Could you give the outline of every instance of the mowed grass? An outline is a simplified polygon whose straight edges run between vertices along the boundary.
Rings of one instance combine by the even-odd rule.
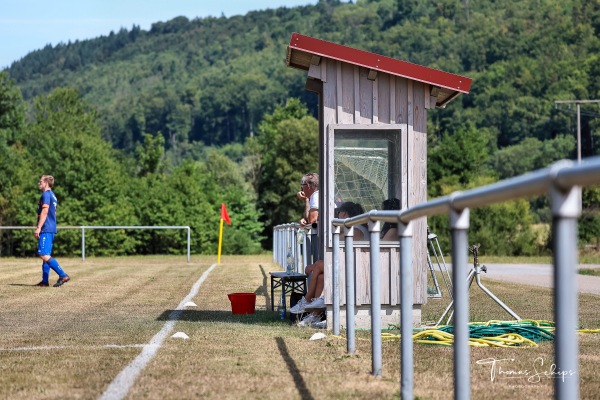
[[[583,268],[578,270],[578,273],[582,275],[599,276],[600,276],[600,269]]]
[[[179,315],[174,328],[136,380],[128,394],[128,399],[283,399],[388,399],[399,398],[400,353],[398,339],[383,340],[383,378],[371,377],[370,332],[357,331],[357,353],[353,357],[346,355],[346,340],[330,335],[319,341],[308,340],[317,330],[297,327],[279,319],[270,309],[270,271],[276,270],[269,256],[223,256],[221,264],[210,273],[193,300],[198,306],[188,308]],[[140,354],[142,345],[146,344],[160,331],[197,280],[216,261],[216,257],[193,257],[189,265],[184,256],[76,259],[58,259],[73,279],[61,288],[40,288],[31,286],[40,280],[40,262],[36,259],[0,259],[0,399],[97,399],[122,369]],[[483,399],[512,398],[552,398],[554,379],[543,378],[538,382],[528,382],[526,378],[508,379],[504,376],[491,380],[489,366],[475,363],[486,358],[512,359],[501,366],[507,371],[532,370],[537,359],[538,372],[549,371],[554,359],[552,342],[546,342],[535,348],[471,348],[471,380],[472,398]],[[452,399],[452,347],[415,344],[415,396],[422,399]],[[524,319],[554,320],[551,290],[482,279],[486,286]],[[594,398],[600,391],[600,334],[581,334],[580,339],[580,398]],[[475,285],[471,289],[471,321],[510,319],[508,315]],[[579,325],[586,328],[600,328],[600,296],[580,295]],[[232,315],[227,293],[252,292],[257,294],[256,314],[251,315]],[[441,300],[432,300],[423,307],[423,322],[437,321],[449,301],[447,295]],[[189,340],[169,338],[176,332],[185,332]]]

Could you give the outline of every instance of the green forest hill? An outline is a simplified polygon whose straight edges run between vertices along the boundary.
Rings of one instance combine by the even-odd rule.
[[[220,203],[226,201],[234,222],[223,252],[255,252],[268,247],[271,226],[299,219],[301,207],[293,195],[303,172],[316,170],[317,97],[304,90],[305,73],[285,66],[285,55],[292,31],[472,78],[472,92],[453,101],[447,108],[428,112],[429,155],[428,182],[430,198],[548,166],[557,159],[577,157],[575,106],[554,103],[558,100],[600,99],[600,3],[596,0],[519,0],[470,2],[466,0],[359,0],[349,4],[334,0],[320,0],[317,5],[259,11],[229,18],[179,18],[153,24],[148,32],[137,26],[91,40],[48,46],[27,55],[0,74],[0,165],[7,173],[0,181],[0,225],[33,225],[31,203],[36,201],[35,183],[42,173],[53,173],[57,179],[57,194],[62,195],[61,224],[191,225],[194,229],[194,253],[215,253],[216,231],[209,225],[218,220]],[[546,199],[534,199],[474,211],[470,240],[482,242],[482,252],[501,254],[531,254],[547,250],[548,236],[542,227],[550,221]],[[182,251],[182,239],[177,232],[103,233],[89,239],[90,252],[127,254]],[[596,104],[582,107],[582,157],[599,154],[600,107]],[[584,214],[580,228],[583,243],[595,243],[600,234],[597,205],[600,194],[592,189],[584,191]],[[0,231],[0,255],[25,255],[29,250],[28,233]],[[76,252],[77,232],[63,240],[65,252]],[[446,222],[434,219],[429,224],[441,232]],[[83,150],[96,154],[94,160],[81,156]]]

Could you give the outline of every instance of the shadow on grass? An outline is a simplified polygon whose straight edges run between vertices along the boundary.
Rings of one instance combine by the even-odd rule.
[[[263,284],[254,292],[257,296],[262,294],[265,298],[265,304],[270,305],[271,303],[269,292],[266,287],[271,287],[267,285],[268,281],[269,281],[267,275],[263,266],[259,265],[263,278]]]
[[[309,400],[313,399],[313,397],[308,389],[300,371],[297,366],[294,360],[290,355],[284,340],[282,337],[277,337],[275,338],[281,355],[286,364],[300,395],[303,400]]]
[[[38,284],[32,284],[14,283],[10,283],[8,284],[0,285],[1,286],[14,286],[31,287],[38,287]]]
[[[274,323],[291,324],[290,320],[281,321],[276,313],[272,311],[258,310],[253,314],[234,314],[230,311],[214,310],[166,310],[156,319],[159,321],[177,321],[200,322],[224,322],[235,323],[258,324],[272,324]]]

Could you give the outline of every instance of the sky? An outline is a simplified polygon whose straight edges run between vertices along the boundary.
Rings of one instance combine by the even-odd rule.
[[[179,16],[184,16],[190,19],[198,17],[243,15],[250,11],[314,4],[319,0],[2,0],[0,10],[0,71],[35,50],[41,49],[48,44],[54,46],[60,43],[65,43],[105,36],[111,31],[118,32],[122,27],[130,30],[134,24],[145,30],[149,30],[152,24],[160,21],[164,22]]]

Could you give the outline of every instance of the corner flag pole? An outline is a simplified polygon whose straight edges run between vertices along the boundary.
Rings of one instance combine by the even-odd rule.
[[[223,225],[224,227],[223,221],[227,222],[230,226],[231,222],[224,202],[221,206],[220,228],[219,234],[218,253],[218,259],[217,263],[220,264],[221,255],[222,241]]]
[[[221,217],[220,224],[219,238],[218,249],[218,259],[217,263],[220,264],[221,254],[222,240],[222,236],[224,221]]]

